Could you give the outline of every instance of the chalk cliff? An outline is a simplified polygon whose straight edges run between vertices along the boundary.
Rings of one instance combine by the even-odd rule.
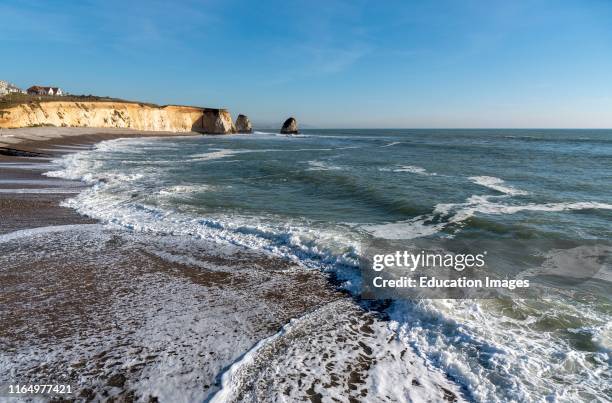
[[[252,133],[252,125],[250,121],[246,115],[240,114],[239,114],[236,120],[236,124],[235,124],[237,132],[240,133]]]
[[[128,102],[105,102],[93,101],[89,102],[57,101],[35,102],[26,103],[0,110],[0,128],[13,128],[51,125],[61,127],[129,128],[139,130],[182,132],[195,131],[204,133],[219,134],[233,133],[236,131],[229,111],[222,109],[215,109],[180,106],[164,106],[160,107]]]

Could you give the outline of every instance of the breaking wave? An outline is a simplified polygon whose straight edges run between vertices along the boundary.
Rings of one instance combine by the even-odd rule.
[[[488,176],[475,176],[468,178],[475,183],[482,186],[492,189],[504,194],[513,196],[518,195],[525,195],[529,193],[505,184],[503,180],[499,178]]]
[[[410,209],[419,212],[398,220],[371,219],[366,215],[344,222],[332,222],[299,216],[289,217],[268,213],[250,214],[237,209],[233,211],[183,211],[178,206],[154,204],[156,198],[166,199],[179,195],[208,195],[228,204],[220,190],[224,186],[237,186],[236,182],[216,184],[187,182],[178,175],[175,181],[156,181],[157,170],[145,164],[135,173],[107,162],[109,155],[128,154],[143,155],[140,149],[148,140],[127,142],[111,141],[102,143],[94,150],[69,155],[60,160],[61,170],[48,173],[52,177],[82,180],[91,186],[63,204],[106,224],[137,232],[200,238],[257,250],[283,257],[309,268],[334,272],[348,291],[359,294],[361,279],[357,269],[363,242],[371,238],[402,239],[457,235],[476,216],[497,217],[528,212],[541,213],[586,210],[612,210],[612,204],[599,201],[543,201],[495,176],[473,176],[440,170],[439,166],[431,165],[432,173],[417,165],[402,165],[401,160],[388,163],[385,156],[369,164],[359,161],[374,153],[369,148],[336,143],[312,144],[314,135],[291,142],[293,149],[245,149],[243,144],[197,150],[186,159],[205,167],[247,164],[253,156],[271,172],[264,172],[272,182],[251,181],[240,190],[247,203],[280,203],[283,195],[273,193],[290,179],[310,187],[300,195],[309,209],[319,209],[321,190],[332,182],[340,206],[375,205],[377,213],[410,215],[397,207],[398,203],[380,192],[378,178],[365,185],[359,180],[371,170],[377,172],[405,172],[417,175],[391,175],[386,190],[410,186],[412,182],[452,180],[454,185],[469,191],[451,202],[438,198],[424,210],[421,206]],[[433,370],[442,370],[468,400],[483,401],[565,400],[572,401],[586,399],[605,400],[604,379],[610,379],[609,360],[611,333],[608,317],[588,306],[553,298],[547,301],[461,300],[395,301],[388,311],[390,319],[386,324],[399,341]],[[298,324],[293,323],[269,340],[263,341],[227,372],[222,381],[225,393],[232,393],[236,386],[232,381],[261,349],[287,336]],[[569,332],[575,339],[593,346],[590,350],[577,350],[564,338]],[[335,166],[326,162],[330,151],[349,155]],[[153,202],[149,203],[133,197],[136,188],[147,193]],[[332,142],[351,141],[351,136],[325,136]],[[184,174],[184,161],[177,159],[172,168]],[[213,164],[229,157],[238,159],[235,164]],[[155,154],[149,160],[162,160],[164,150],[162,146]],[[267,191],[268,198],[261,202],[260,187]],[[249,165],[242,173],[249,174],[256,169]],[[277,161],[283,155],[289,155],[288,161]],[[351,160],[353,151],[363,153]],[[428,167],[428,161],[418,161]]]

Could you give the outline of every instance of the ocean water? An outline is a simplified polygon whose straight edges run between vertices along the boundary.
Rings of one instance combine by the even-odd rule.
[[[62,169],[50,172],[49,176],[81,180],[92,186],[63,203],[110,226],[138,233],[197,238],[236,245],[290,259],[306,268],[334,273],[344,288],[358,297],[361,279],[357,267],[365,245],[375,239],[452,238],[456,239],[529,240],[564,238],[589,240],[612,239],[612,130],[306,130],[299,136],[285,136],[265,131],[244,135],[110,140],[97,145],[95,149],[68,155],[59,160]],[[386,308],[387,319],[381,324],[431,369],[455,385],[467,401],[612,401],[612,304],[609,266],[575,292],[550,292],[536,300],[500,298],[483,300],[398,300]],[[383,378],[400,373],[396,363],[371,370]],[[386,384],[388,390],[402,381]]]

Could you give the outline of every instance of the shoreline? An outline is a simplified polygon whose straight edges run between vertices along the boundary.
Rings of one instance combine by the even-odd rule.
[[[391,366],[405,383],[404,392],[449,401],[462,401],[463,391],[442,372],[433,371],[390,330],[384,313],[338,290],[331,275],[261,252],[204,239],[174,236],[168,237],[113,228],[58,205],[72,194],[47,191],[55,186],[77,193],[84,188],[83,183],[41,176],[54,168],[49,160],[76,151],[90,149],[99,141],[125,137],[165,137],[163,133],[107,130],[42,140],[33,138],[49,129],[37,129],[27,135],[31,138],[14,146],[28,152],[45,153],[45,157],[0,156],[0,214],[7,218],[0,228],[0,281],[5,295],[0,296],[0,321],[7,324],[0,332],[0,380],[6,384],[58,383],[72,385],[77,401],[105,401],[182,402],[218,400],[264,400],[274,397],[320,402],[323,396],[318,390],[356,400],[378,398],[380,385],[390,386],[377,368]],[[76,129],[59,129],[62,133],[73,134]],[[17,189],[31,189],[31,193],[15,193]],[[279,367],[283,376],[276,376]]]
[[[85,400],[113,398],[168,401],[176,390],[161,384],[174,378],[184,397],[174,401],[189,401],[208,398],[220,387],[220,373],[260,340],[271,336],[290,320],[343,296],[333,289],[324,274],[305,271],[288,262],[237,248],[228,248],[220,252],[205,242],[186,240],[191,257],[182,262],[183,252],[159,239],[141,239],[126,231],[106,229],[95,220],[80,215],[71,209],[59,206],[60,201],[72,195],[63,193],[12,193],[17,189],[35,192],[51,188],[60,182],[63,189],[71,184],[41,175],[49,169],[49,160],[67,154],[70,146],[76,151],[92,148],[99,141],[130,137],[165,137],[168,133],[97,129],[75,135],[38,139],[37,132],[50,129],[28,130],[23,141],[10,145],[21,150],[46,154],[37,158],[0,155],[0,215],[4,217],[0,231],[0,281],[4,284],[0,318],[7,326],[0,330],[0,342],[6,349],[0,362],[0,378],[6,383],[28,383],[54,380],[71,384],[76,398]],[[281,295],[276,291],[283,284],[299,284],[299,290]],[[160,327],[166,329],[170,339],[160,338]],[[87,251],[92,241],[103,250]],[[75,192],[84,189],[81,183],[73,182]],[[9,373],[19,374],[18,378],[6,379]],[[252,308],[246,311],[240,306],[251,303]],[[160,384],[149,383],[156,376]]]
[[[40,152],[41,148],[52,146],[71,145],[88,145],[92,146],[101,141],[120,138],[153,137],[190,136],[202,136],[203,134],[196,132],[145,131],[135,130],[136,129],[80,127],[69,128],[51,127],[28,127],[30,128],[6,129],[0,129],[0,148],[10,148],[30,152]],[[0,157],[7,156],[0,154]]]
[[[77,190],[85,185],[77,181],[55,180],[42,175],[51,169],[49,165],[51,160],[67,154],[93,148],[97,143],[107,140],[123,138],[182,136],[191,135],[197,136],[202,134],[197,133],[147,132],[125,129],[73,128],[45,128],[10,129],[10,135],[6,135],[7,129],[0,130],[0,176],[4,179],[0,180],[0,214],[3,218],[0,234],[37,226],[67,224],[90,223],[97,221],[82,216],[71,209],[59,206],[59,202],[71,195],[63,193],[55,193],[50,189],[44,193],[8,193],[8,189],[32,189],[28,192],[34,192],[38,189],[48,189],[41,180],[52,186],[66,182],[73,182],[72,186]]]

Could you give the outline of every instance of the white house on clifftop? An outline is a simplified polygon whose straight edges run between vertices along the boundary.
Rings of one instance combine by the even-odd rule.
[[[37,85],[31,87],[27,89],[27,93],[30,95],[41,95],[62,96],[63,92],[61,88],[56,87],[38,86]]]
[[[14,85],[6,81],[2,80],[0,80],[0,96],[6,95],[12,93],[22,93],[25,92],[21,90],[21,89]]]

